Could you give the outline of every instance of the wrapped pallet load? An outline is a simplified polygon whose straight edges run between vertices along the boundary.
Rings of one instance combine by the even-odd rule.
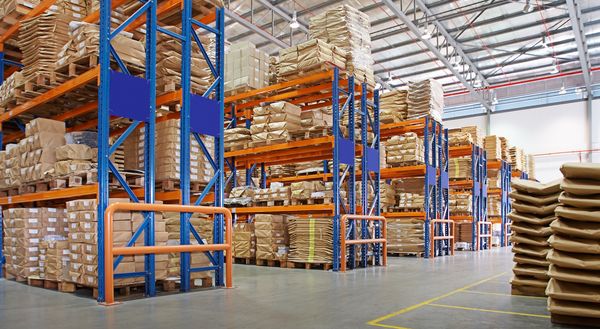
[[[369,16],[359,10],[348,5],[342,5],[311,17],[309,24],[309,35],[311,39],[316,39],[324,41],[343,50],[346,54],[346,63],[345,67],[349,74],[354,76],[359,82],[365,82],[371,87],[375,87],[375,81],[372,66],[374,62],[371,52],[371,46],[370,25]]]
[[[252,145],[255,146],[269,145],[279,143],[284,143],[290,140],[293,133],[301,130],[301,108],[287,102],[275,102],[266,106],[256,107],[253,110],[253,123],[250,129],[252,136]]]
[[[550,224],[555,218],[554,211],[558,204],[558,197],[560,193],[560,181],[554,181],[546,184],[518,179],[514,179],[511,184],[514,191],[509,194],[514,201],[512,205],[512,210],[508,217],[512,221],[511,225],[512,235],[509,240],[513,243],[514,260],[515,264],[513,270],[514,276],[511,281],[513,294],[533,296],[545,296],[545,291],[549,278],[547,274],[549,262],[545,259],[550,249],[547,239],[551,234]]]
[[[556,218],[551,224],[552,235],[549,240],[551,247],[547,259],[550,264],[548,273],[551,278],[546,291],[552,322],[557,323],[575,325],[597,325],[600,321],[600,164],[594,163],[566,163],[561,168],[564,178],[561,184],[562,193],[559,198],[561,205],[555,209]]]
[[[333,252],[332,248],[333,242],[333,218],[301,218],[293,217],[288,220],[289,241],[290,243],[288,260],[292,262],[303,263],[331,264],[333,260]]]
[[[408,90],[396,90],[392,90],[392,91],[381,94],[380,99],[380,123],[392,123],[401,121],[406,120],[407,114],[407,98]]]
[[[441,123],[444,106],[444,92],[441,84],[435,80],[429,79],[430,80],[416,81],[412,81],[408,83],[408,93],[407,97],[408,109],[408,114],[407,119],[416,119],[428,116]]]

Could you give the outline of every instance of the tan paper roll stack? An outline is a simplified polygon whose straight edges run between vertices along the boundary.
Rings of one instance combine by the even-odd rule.
[[[565,179],[561,183],[562,192],[559,198],[561,205],[555,209],[556,220],[551,223],[552,236],[548,239],[552,248],[548,254],[550,281],[545,293],[549,296],[548,305],[552,318],[552,322],[570,324],[600,324],[600,164],[580,163],[568,163],[560,167]]]
[[[545,259],[550,249],[548,238],[551,234],[550,223],[555,220],[554,211],[558,204],[558,197],[560,193],[560,180],[544,184],[532,181],[516,179],[510,184],[514,190],[508,195],[513,199],[512,210],[508,217],[512,221],[511,225],[512,235],[509,240],[513,243],[514,260],[515,264],[513,270],[514,276],[511,282],[513,295],[545,296],[545,291],[549,278],[547,273],[549,264]]]

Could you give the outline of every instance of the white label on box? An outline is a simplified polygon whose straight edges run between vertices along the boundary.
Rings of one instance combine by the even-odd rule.
[[[90,255],[86,255],[86,259],[89,261],[93,261],[95,257],[96,256]]]
[[[36,208],[29,208],[29,212],[34,213],[38,213],[38,209]]]
[[[75,260],[79,259],[79,254],[71,254],[71,258]]]
[[[50,232],[54,232],[57,230],[55,228],[51,227],[47,227],[47,231]]]
[[[52,223],[53,223],[57,222],[57,218],[48,218],[48,221]]]
[[[29,257],[29,261],[37,261],[40,259],[37,257]]]
[[[29,234],[37,234],[40,232],[36,229],[30,229],[28,230]]]
[[[30,247],[29,246],[28,251],[33,252],[37,251],[39,249],[36,247]]]
[[[86,218],[84,219],[91,219],[91,215],[88,213],[86,213],[84,217]]]
[[[90,233],[86,233],[84,236],[86,240],[87,240],[91,239],[92,235]]]
[[[84,228],[88,229],[91,228],[91,223],[84,223]]]

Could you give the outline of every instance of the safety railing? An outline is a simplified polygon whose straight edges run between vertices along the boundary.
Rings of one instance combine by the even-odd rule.
[[[345,273],[347,265],[346,247],[349,245],[372,244],[378,243],[382,244],[382,265],[387,266],[387,231],[386,218],[382,216],[353,215],[345,214],[341,218],[340,228],[341,256],[340,271]],[[360,239],[346,240],[346,224],[348,220],[354,220],[381,221],[381,228],[382,238],[364,239]]]
[[[232,215],[229,209],[221,207],[213,207],[163,204],[123,203],[114,203],[107,207],[104,218],[105,236],[104,245],[105,251],[104,255],[105,267],[105,301],[102,305],[111,305],[115,304],[114,297],[114,270],[112,265],[114,256],[179,253],[188,252],[225,251],[225,256],[226,276],[225,283],[227,288],[232,288]],[[114,213],[120,211],[168,212],[213,214],[222,214],[225,218],[225,242],[221,244],[183,245],[155,246],[117,247],[113,247],[113,219]],[[214,217],[206,219],[214,221]]]
[[[430,249],[430,257],[433,258],[435,257],[435,241],[443,241],[447,240],[449,244],[450,255],[454,255],[455,243],[455,224],[454,220],[446,220],[436,219],[434,220],[430,220],[430,230],[431,234],[430,243],[431,248]],[[437,224],[450,224],[450,229],[447,236],[444,231],[444,233],[438,232],[435,229]]]
[[[484,239],[488,240],[487,249],[491,249],[492,243],[492,222],[488,222],[480,221],[482,222],[478,222],[477,231],[477,250],[482,250],[482,239]],[[483,228],[487,227],[487,230]],[[483,232],[489,232],[487,233],[481,233]]]

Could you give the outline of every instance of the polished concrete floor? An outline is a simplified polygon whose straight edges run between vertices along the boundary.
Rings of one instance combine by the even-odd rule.
[[[240,265],[234,267],[234,290],[217,289],[128,301],[122,304],[108,308],[98,305],[94,300],[71,294],[46,290],[0,279],[0,328],[14,329],[125,328],[129,329],[172,328],[374,328],[491,328],[561,328],[551,325],[544,298],[510,296],[511,254],[506,248],[480,252],[460,252],[456,256],[429,260],[418,258],[390,258],[388,268],[371,268],[341,273],[325,272],[321,270],[296,270]]]

